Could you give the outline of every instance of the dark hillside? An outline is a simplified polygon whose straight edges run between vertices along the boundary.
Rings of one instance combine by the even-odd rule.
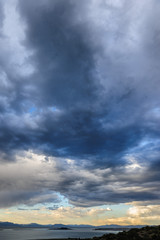
[[[106,234],[101,237],[94,237],[94,240],[160,240],[160,226],[149,227],[147,226],[148,227],[144,227],[140,229],[137,228],[133,229],[132,229],[128,231],[119,232],[118,234]]]

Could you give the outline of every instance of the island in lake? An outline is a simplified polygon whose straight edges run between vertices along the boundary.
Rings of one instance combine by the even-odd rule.
[[[71,228],[65,227],[57,227],[59,228],[51,227],[53,228],[49,228],[49,230],[73,230]]]

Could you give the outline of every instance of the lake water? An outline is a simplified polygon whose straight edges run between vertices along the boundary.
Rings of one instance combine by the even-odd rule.
[[[0,240],[24,240],[39,239],[43,239],[62,238],[91,238],[96,236],[98,237],[104,235],[102,234],[110,233],[112,232],[117,233],[117,231],[106,231],[96,230],[89,228],[75,228],[71,230],[50,230],[43,228],[45,229],[5,229],[0,231]]]

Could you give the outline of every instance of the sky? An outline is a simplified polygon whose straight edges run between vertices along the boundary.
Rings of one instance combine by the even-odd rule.
[[[0,7],[0,221],[9,221],[17,223],[29,223],[34,222],[44,224],[62,223],[67,224],[91,224],[95,225],[114,224],[126,225],[149,224],[160,224],[160,51],[160,1],[156,0],[49,0],[0,0]]]

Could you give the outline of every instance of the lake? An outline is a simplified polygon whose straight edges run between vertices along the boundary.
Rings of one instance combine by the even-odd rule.
[[[66,238],[91,238],[96,236],[98,237],[104,235],[102,234],[111,233],[116,233],[119,231],[109,231],[95,230],[91,228],[74,228],[71,230],[50,230],[45,228],[41,229],[36,228],[34,229],[26,229],[23,228],[19,229],[4,229],[0,231],[0,240],[24,240],[39,239]]]

